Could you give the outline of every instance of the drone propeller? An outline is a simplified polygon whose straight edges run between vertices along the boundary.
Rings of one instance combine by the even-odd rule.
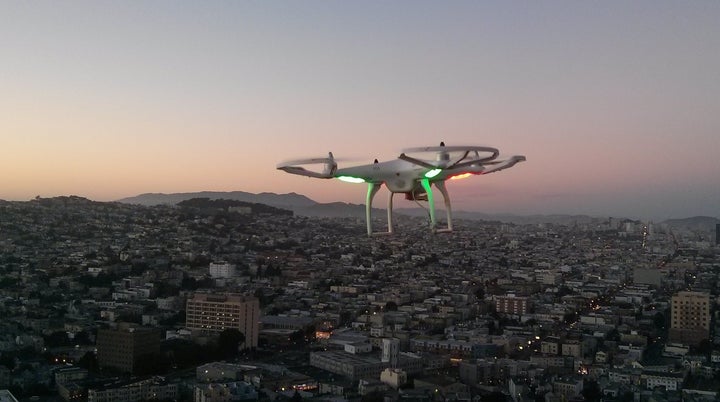
[[[442,145],[438,146],[405,148],[401,151],[408,153],[436,152],[444,152],[448,153],[453,152],[461,152],[466,151],[470,152],[474,151],[481,152],[489,152],[495,154],[500,152],[495,148],[491,147],[479,146],[449,146]]]
[[[320,158],[310,158],[287,161],[281,163],[276,166],[277,169],[285,171],[289,173],[318,178],[332,178],[337,168],[337,163],[331,151],[329,152],[328,157]],[[304,167],[304,165],[322,165],[323,168],[321,172],[310,170]]]
[[[452,169],[487,163],[497,158],[500,152],[495,148],[479,146],[445,146],[442,141],[440,146],[429,147],[405,148],[399,158],[429,169]],[[436,153],[436,163],[409,156],[405,153],[429,153],[431,152]],[[461,153],[459,157],[451,158],[451,153]],[[481,157],[481,153],[490,153],[490,156]]]

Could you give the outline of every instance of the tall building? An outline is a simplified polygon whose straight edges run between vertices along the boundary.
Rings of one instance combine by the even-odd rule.
[[[138,327],[124,323],[113,329],[99,329],[97,336],[97,357],[99,368],[111,368],[128,373],[135,373],[137,368],[141,363],[141,359],[160,351],[160,345],[161,331],[157,328]]]
[[[717,223],[715,229],[716,227],[715,238],[715,243],[716,245],[720,245],[720,223]]]
[[[390,363],[390,368],[397,368],[398,364],[400,348],[400,340],[396,338],[384,338],[382,341],[382,354],[381,361],[385,363]]]
[[[696,344],[705,339],[709,339],[710,321],[710,297],[707,293],[683,291],[678,293],[672,297],[670,331],[669,330],[670,341],[675,342],[692,345]]]
[[[186,325],[188,329],[210,333],[218,333],[231,328],[237,329],[245,335],[245,341],[241,348],[257,348],[260,315],[259,300],[255,297],[236,294],[223,294],[219,295],[202,293],[196,293],[193,297],[187,300],[186,317]]]

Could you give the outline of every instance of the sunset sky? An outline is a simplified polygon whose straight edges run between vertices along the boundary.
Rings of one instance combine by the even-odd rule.
[[[403,148],[440,144],[497,146],[504,155],[524,154],[528,161],[502,172],[448,184],[455,210],[526,214],[574,213],[659,220],[700,215],[720,216],[720,1],[424,1],[74,1],[2,1],[0,11],[0,200],[28,200],[37,196],[78,195],[104,202],[148,192],[234,191],[300,193],[320,202],[364,203],[365,186],[289,175],[274,168],[279,161],[304,157],[321,157],[329,151],[360,163],[397,157]],[[376,196],[376,206],[385,207],[386,192]]]

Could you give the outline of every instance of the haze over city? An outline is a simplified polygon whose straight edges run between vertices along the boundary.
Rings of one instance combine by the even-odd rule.
[[[148,192],[231,191],[301,193],[319,202],[364,202],[366,187],[328,180],[311,180],[275,170],[278,161],[333,154],[360,163],[397,157],[403,148],[439,145],[485,145],[499,148],[504,155],[525,155],[528,161],[506,171],[449,184],[455,209],[496,213],[536,214],[565,213],[660,219],[698,215],[719,216],[720,82],[720,2],[622,2],[272,2],[9,2],[0,6],[1,79],[0,199],[18,200],[74,194],[105,202]]]

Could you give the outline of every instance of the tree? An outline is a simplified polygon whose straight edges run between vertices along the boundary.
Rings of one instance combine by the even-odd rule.
[[[568,312],[563,315],[563,321],[568,324],[569,324],[573,323],[577,321],[577,313],[575,312]]]
[[[181,282],[181,289],[186,290],[197,290],[199,286],[198,285],[197,280],[193,277],[188,276],[184,276]]]
[[[67,332],[63,331],[56,331],[45,337],[44,341],[47,347],[51,347],[67,346],[71,344],[70,340],[67,334]]]
[[[181,368],[196,366],[210,360],[210,352],[196,343],[194,342],[182,339],[172,339],[161,343],[161,351],[167,355],[171,364]]]
[[[169,317],[160,321],[160,324],[166,326],[173,326],[178,324],[182,324],[186,322],[186,312],[183,310],[181,310]]]
[[[135,368],[134,374],[141,376],[158,375],[166,373],[170,367],[170,359],[165,355],[161,353],[152,353],[141,355],[139,358],[142,363]]]
[[[243,344],[245,340],[245,334],[234,328],[229,328],[221,332],[218,339],[218,352],[221,358],[230,359],[235,358],[238,354],[239,346]]]
[[[89,372],[94,373],[98,372],[99,368],[96,356],[94,352],[88,351],[82,356],[78,362],[78,366],[87,369]]]
[[[78,344],[86,345],[90,345],[94,343],[91,339],[91,334],[87,331],[84,330],[79,332],[75,335],[73,339],[73,343]]]
[[[362,402],[380,402],[384,401],[384,396],[382,392],[378,391],[374,391],[362,396],[361,401]]]
[[[704,339],[700,341],[700,342],[697,346],[697,352],[703,355],[708,355],[712,352],[713,348],[713,345],[711,341],[707,339]]]
[[[601,389],[596,381],[585,381],[584,384],[582,394],[586,401],[590,402],[595,401],[601,401],[602,393]]]
[[[289,340],[294,344],[292,345],[301,346],[306,344],[306,334],[302,332],[304,331],[298,330],[296,331],[295,331],[289,335]]]
[[[563,285],[559,286],[559,287],[555,297],[560,298],[567,295],[573,294],[573,290],[568,287],[564,285]]]
[[[620,341],[620,335],[619,331],[615,328],[612,328],[606,335],[606,340],[618,342]]]
[[[666,326],[666,322],[664,314],[661,312],[657,312],[653,317],[653,322],[656,328],[660,329],[664,329]]]

